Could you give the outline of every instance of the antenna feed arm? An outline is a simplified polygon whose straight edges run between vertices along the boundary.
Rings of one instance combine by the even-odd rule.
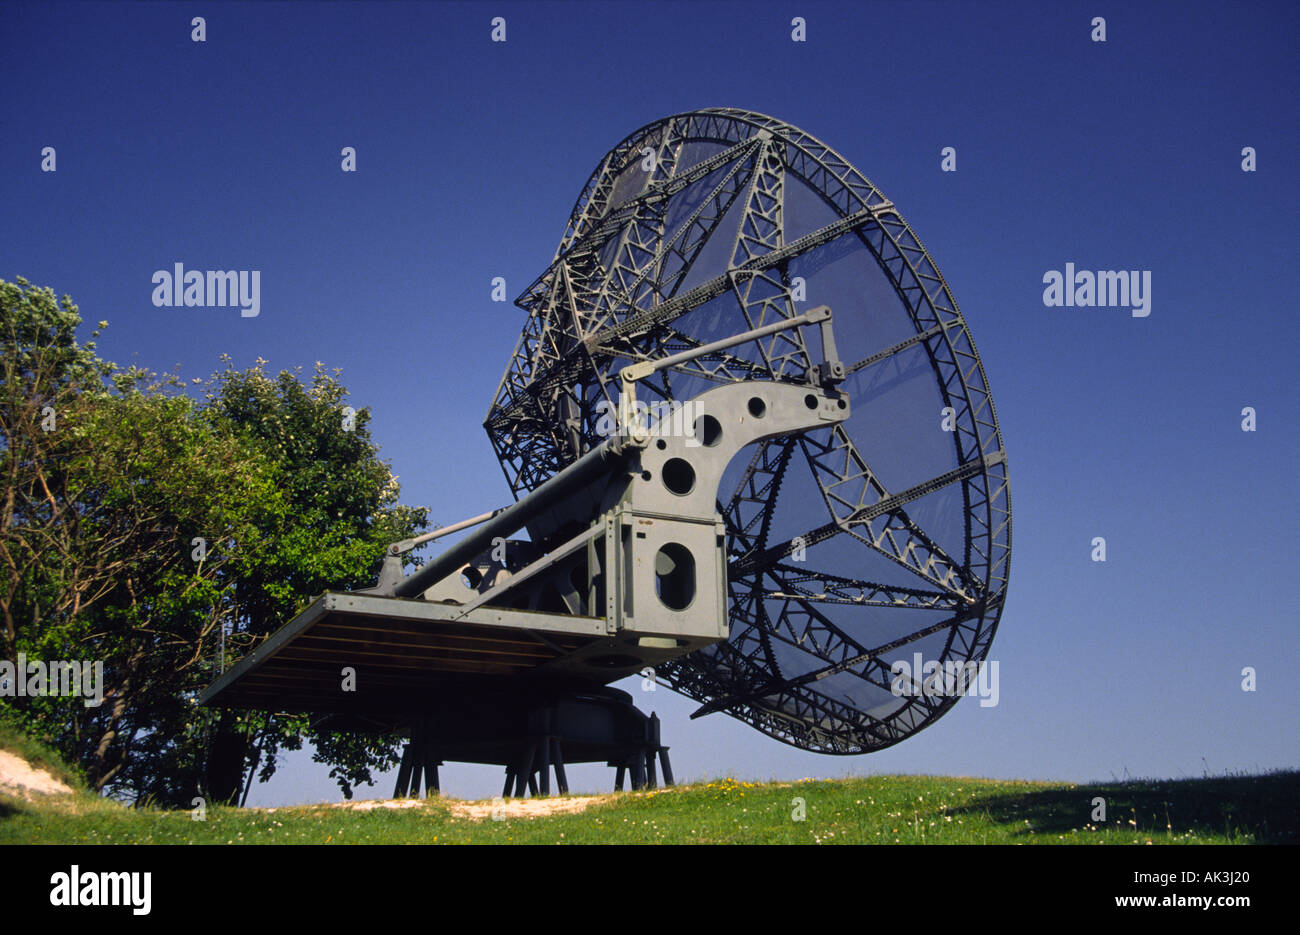
[[[408,538],[391,543],[386,548],[380,568],[376,587],[368,589],[362,589],[357,593],[373,593],[391,595],[397,584],[405,578],[403,557],[416,547],[470,527],[479,525],[492,519],[507,508],[501,508],[474,517],[434,529],[419,536]]]
[[[636,443],[643,443],[648,437],[648,428],[641,424],[636,412],[635,384],[661,370],[726,349],[733,346],[806,324],[819,324],[825,361],[810,368],[807,375],[810,382],[829,388],[843,381],[847,375],[843,364],[838,358],[831,324],[832,314],[830,307],[822,305],[789,319],[785,319],[716,341],[660,358],[630,364],[620,370],[619,431]]]
[[[501,508],[445,526],[441,526],[429,532],[416,537],[400,540],[389,545],[386,550],[386,554],[390,556],[402,555],[423,544],[490,520],[506,508]]]

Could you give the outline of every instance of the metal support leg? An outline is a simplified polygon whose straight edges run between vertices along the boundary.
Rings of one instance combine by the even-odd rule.
[[[430,795],[440,795],[440,784],[438,768],[440,763],[432,744],[426,743],[424,760],[425,768],[426,798]]]
[[[395,798],[401,798],[406,796],[408,791],[411,766],[412,748],[410,742],[404,747],[393,796]]]
[[[423,776],[423,771],[422,754],[418,751],[412,755],[411,782],[408,795],[411,797],[419,797],[421,784]]]
[[[550,767],[551,737],[543,737],[538,742],[538,770],[540,782],[540,795],[545,796],[550,796]]]
[[[652,712],[647,723],[648,744],[646,754],[648,781],[650,788],[657,788],[655,757],[661,748],[661,722],[656,713]],[[665,783],[669,782],[667,775],[665,775]]]
[[[534,781],[532,776],[535,751],[534,745],[529,745],[525,751],[524,756],[516,775],[516,797],[525,798],[527,785]]]
[[[674,786],[674,781],[671,769],[667,747],[660,746],[659,751],[660,762],[665,786]]]
[[[553,747],[553,758],[558,790],[561,795],[569,795],[569,789],[564,764],[560,740],[556,739],[552,741]]]

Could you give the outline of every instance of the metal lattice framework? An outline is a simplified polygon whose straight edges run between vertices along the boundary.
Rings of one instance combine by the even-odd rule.
[[[800,314],[805,306],[830,304],[854,413],[848,423],[758,444],[735,460],[725,478],[718,506],[728,529],[730,639],[664,665],[659,677],[674,689],[704,703],[697,714],[721,710],[786,743],[820,752],[851,754],[887,747],[926,726],[956,703],[956,695],[921,691],[919,675],[900,677],[893,663],[922,656],[941,667],[983,662],[1003,608],[1009,571],[1011,516],[1004,450],[983,367],[963,318],[934,262],[894,205],[843,158],[810,135],[770,117],[732,109],[710,109],[663,118],[630,135],[605,156],[582,190],[552,264],[516,301],[529,317],[484,424],[516,497],[523,496],[601,442],[601,422],[617,403],[617,370]],[[796,327],[666,369],[642,387],[647,400],[685,401],[711,386],[736,381],[799,382],[820,359],[805,341],[814,330]]]

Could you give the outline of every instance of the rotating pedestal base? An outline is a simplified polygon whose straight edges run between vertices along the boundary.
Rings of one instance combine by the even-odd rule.
[[[557,793],[569,794],[565,766],[582,762],[603,762],[616,769],[615,789],[623,789],[627,779],[633,790],[657,787],[661,773],[664,786],[674,784],[667,747],[661,743],[659,718],[636,709],[628,693],[607,687],[549,698],[525,697],[450,698],[415,717],[404,726],[411,738],[404,751],[393,797],[420,796],[422,783],[426,795],[440,791],[438,767],[447,761],[495,764],[505,766],[503,796],[550,795],[552,772]]]

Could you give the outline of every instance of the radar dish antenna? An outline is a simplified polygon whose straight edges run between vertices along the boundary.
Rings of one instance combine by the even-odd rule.
[[[651,667],[657,680],[701,703],[693,716],[722,711],[785,743],[817,752],[854,755],[890,746],[930,724],[955,704],[986,656],[1006,599],[1012,517],[1003,444],[979,354],[941,273],[894,205],[837,153],[791,125],[740,109],[709,109],[663,118],[630,135],[606,154],[583,188],[551,264],[516,300],[528,317],[484,423],[516,502],[390,547],[375,587],[359,592],[326,592],[209,687],[199,701],[217,706],[308,711],[337,729],[393,730],[409,737],[395,794],[438,788],[437,766],[445,760],[505,764],[505,794],[548,793],[551,769],[565,792],[564,762],[607,762],[637,788],[672,778],[657,720],[608,684]],[[408,575],[403,558],[423,543],[464,530],[466,535]],[[338,691],[338,665],[354,666],[359,691]]]
[[[803,131],[767,116],[735,109],[709,109],[660,119],[633,133],[607,153],[580,193],[551,267],[517,300],[529,318],[487,419],[486,428],[516,496],[528,492],[598,443],[600,418],[616,400],[618,370],[829,305],[852,416],[843,423],[759,442],[725,474],[717,506],[726,523],[730,633],[727,640],[658,667],[660,680],[703,704],[694,716],[721,710],[786,743],[824,753],[855,754],[888,747],[929,724],[951,707],[987,653],[1006,599],[1011,539],[1011,512],[1004,449],[984,369],[966,324],[935,262],[891,201],[836,152]],[[643,385],[643,395],[660,404],[690,400],[710,386],[747,381],[799,384],[822,362],[805,329],[789,329],[672,366]]]

